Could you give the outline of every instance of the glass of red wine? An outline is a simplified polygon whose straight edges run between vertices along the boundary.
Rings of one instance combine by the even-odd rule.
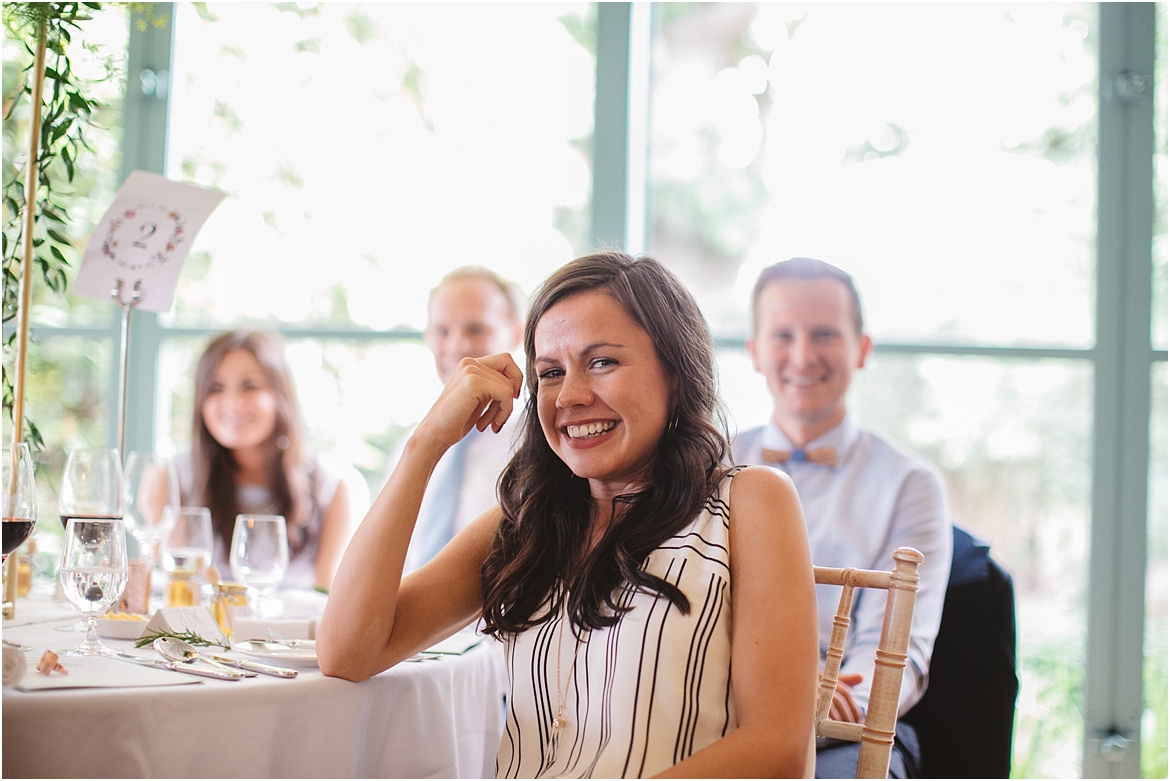
[[[58,512],[63,526],[67,528],[71,519],[82,523],[91,522],[121,521],[123,517],[123,476],[121,458],[118,450],[113,448],[78,448],[70,451],[63,472],[58,500]],[[84,620],[75,624],[59,627],[62,631],[86,631],[87,625]]]
[[[3,537],[2,560],[6,560],[8,555],[17,549],[32,533],[37,515],[37,502],[33,460],[28,443],[19,443],[13,446],[3,446],[3,473],[2,478],[4,486],[2,516]]]

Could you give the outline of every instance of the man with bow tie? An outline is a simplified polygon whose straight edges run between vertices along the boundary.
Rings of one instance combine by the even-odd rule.
[[[765,425],[739,433],[733,444],[733,459],[740,464],[769,464],[786,472],[794,482],[803,508],[815,565],[890,570],[893,550],[906,545],[924,553],[898,713],[904,713],[918,701],[925,689],[930,658],[939,625],[951,561],[952,534],[944,487],[936,470],[920,458],[858,426],[846,409],[846,395],[855,370],[863,368],[873,345],[864,331],[859,296],[850,275],[832,265],[809,258],[793,258],[763,269],[752,290],[752,334],[746,345],[756,371],[764,376],[773,402],[772,418]],[[884,592],[859,589],[831,717],[854,722],[863,721],[884,610]],[[857,743],[818,749],[817,777],[851,776],[855,768]],[[890,772],[902,777],[916,766],[916,742],[909,728],[900,724]],[[822,658],[827,647],[840,589],[817,586]]]

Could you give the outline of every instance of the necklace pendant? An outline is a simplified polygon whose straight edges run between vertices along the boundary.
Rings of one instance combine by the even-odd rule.
[[[566,726],[567,726],[567,721],[560,717],[555,717],[552,721],[552,726],[554,730],[559,730]]]

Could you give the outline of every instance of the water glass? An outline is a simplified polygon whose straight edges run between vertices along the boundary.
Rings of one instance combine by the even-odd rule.
[[[180,506],[180,494],[177,470],[172,459],[158,456],[150,452],[135,451],[128,454],[125,465],[123,482],[124,518],[128,531],[137,540],[139,547],[139,558],[153,563],[155,550],[162,542],[168,530],[167,522],[173,518],[163,512],[167,506],[176,507]]]
[[[118,450],[113,448],[77,448],[70,451],[65,464],[58,499],[58,511],[63,527],[68,525],[69,520],[75,518],[83,521],[123,519],[123,479],[121,458]],[[59,631],[87,631],[87,623],[82,620],[74,624],[57,627]]]
[[[205,507],[177,507],[169,504],[163,511],[163,525],[167,527],[167,532],[163,540],[162,557],[164,569],[171,574],[178,572],[191,576],[199,576],[211,563],[214,547],[212,523],[210,510]]]
[[[71,450],[65,464],[58,501],[58,511],[64,527],[70,518],[92,519],[123,519],[123,478],[119,450],[111,448],[80,448]]]
[[[81,612],[86,624],[86,637],[78,646],[60,653],[71,656],[111,655],[117,653],[102,644],[97,635],[97,616],[107,611],[121,596],[127,584],[127,556],[124,524],[120,519],[74,519],[67,520],[60,570],[60,579],[65,597]]]
[[[282,580],[288,568],[289,558],[285,517],[278,515],[264,515],[240,514],[236,519],[229,559],[231,570],[235,579],[257,592],[256,604],[261,615],[266,614],[267,599]]]

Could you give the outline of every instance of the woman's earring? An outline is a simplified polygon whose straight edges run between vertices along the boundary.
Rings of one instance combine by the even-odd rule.
[[[667,429],[667,434],[670,435],[674,434],[678,427],[679,419],[679,414],[677,408],[672,413]]]
[[[290,440],[286,435],[281,435],[276,438],[275,443],[277,448],[281,450],[285,450],[291,445]]]

